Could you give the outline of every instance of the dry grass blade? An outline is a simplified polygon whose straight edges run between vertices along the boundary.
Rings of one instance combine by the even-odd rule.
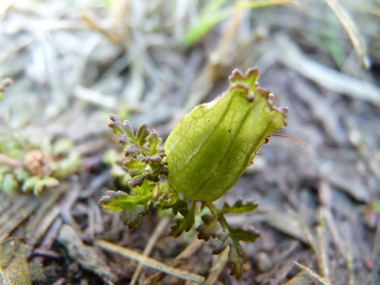
[[[144,265],[172,275],[182,279],[192,281],[200,284],[205,281],[205,277],[192,273],[178,269],[172,267],[138,253],[123,247],[114,244],[103,240],[98,240],[94,243],[100,247],[105,250],[110,252],[119,254],[125,257],[138,261]]]
[[[365,68],[369,69],[371,65],[370,59],[368,55],[366,46],[359,32],[354,23],[350,17],[338,3],[337,1],[333,0],[325,0],[325,1],[333,11],[339,19],[343,26],[347,32],[354,47],[357,54]]]
[[[295,261],[294,262],[295,264],[304,270],[311,276],[317,280],[321,283],[325,285],[333,285],[329,281],[319,275],[310,269]]]
[[[163,219],[159,222],[159,223],[155,229],[148,242],[143,252],[143,256],[148,256],[151,252],[159,237],[169,222],[169,218],[167,217]],[[130,285],[134,285],[136,282],[138,278],[142,268],[142,263],[139,263],[139,264],[136,269],[132,278]]]
[[[328,260],[327,257],[326,239],[325,232],[325,228],[323,223],[320,223],[320,225],[316,227],[316,231],[318,240],[318,253],[317,255],[319,270],[320,273],[324,278],[329,279],[329,269],[327,265]]]
[[[328,89],[338,93],[348,95],[358,99],[367,101],[380,106],[380,88],[373,84],[352,77],[341,73],[337,71],[310,59],[302,53],[300,49],[286,36],[284,34],[276,36],[275,40],[278,46],[279,56],[279,60],[281,61],[290,68],[298,72],[305,77]]]
[[[376,235],[374,243],[374,245],[372,253],[372,259],[374,263],[374,265],[369,275],[367,281],[366,279],[366,284],[376,284],[376,283],[378,280],[378,273],[380,269],[380,219],[379,219],[377,227]]]
[[[312,277],[304,270],[303,270],[300,272],[293,278],[283,285],[309,285],[314,284],[314,281]]]
[[[345,244],[342,243],[343,239],[338,229],[338,227],[336,222],[332,214],[331,209],[325,207],[321,209],[321,214],[332,236],[332,240],[334,245],[336,249],[346,260],[348,259],[347,252]]]
[[[34,197],[31,197],[25,204],[22,209],[19,210],[6,221],[0,228],[0,241],[2,241],[6,239],[11,233],[13,231],[24,221],[39,207],[40,207],[42,202],[38,199]]]
[[[281,0],[267,0],[265,1],[236,1],[237,3],[235,5],[221,9],[217,9],[224,3],[219,2],[215,5],[209,5],[202,11],[201,11],[199,20],[194,24],[192,25],[184,37],[183,41],[186,46],[190,46],[196,42],[205,35],[216,25],[224,19],[242,10],[259,8],[264,7],[278,5],[297,4],[299,3],[295,1]]]
[[[6,0],[1,2],[3,3],[0,6],[0,17],[2,17],[8,9],[12,6],[13,2],[13,0]]]
[[[169,265],[173,267],[177,267],[182,264],[189,258],[194,255],[198,252],[200,248],[204,245],[203,241],[199,240],[196,237],[178,256],[174,257],[176,258],[167,265]],[[165,278],[166,274],[162,272],[158,272],[146,279],[143,284],[146,285],[152,285],[156,284],[160,281]]]
[[[227,263],[229,250],[224,250],[221,254],[217,262],[214,267],[210,269],[210,273],[207,279],[204,284],[205,285],[209,285],[216,284],[217,279],[220,273],[223,269],[226,264]]]

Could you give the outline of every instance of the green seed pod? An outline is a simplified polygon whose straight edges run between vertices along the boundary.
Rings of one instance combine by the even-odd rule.
[[[275,108],[276,102],[274,96],[266,90],[257,88],[258,69],[248,69],[244,76],[238,70],[234,70],[230,79],[230,86],[226,93],[211,102],[197,106],[179,122],[169,136],[164,147],[167,158],[169,174],[168,179],[169,184],[178,192],[183,194],[185,200],[196,200],[210,202],[217,200],[227,192],[237,181],[247,167],[253,163],[253,158],[261,146],[273,132],[280,130],[286,123],[287,108]]]

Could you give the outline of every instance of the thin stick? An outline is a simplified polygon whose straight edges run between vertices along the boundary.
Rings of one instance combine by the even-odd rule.
[[[318,250],[317,260],[318,262],[319,271],[320,275],[328,280],[329,280],[329,269],[327,265],[326,241],[326,240],[324,224],[322,222],[320,225],[316,226],[315,230],[316,230],[318,241]]]
[[[353,21],[340,5],[339,5],[337,1],[333,0],[324,0],[336,15],[345,29],[359,58],[361,59],[362,63],[366,69],[369,69],[371,65],[370,59],[368,55],[367,49],[364,41],[361,36],[361,35]]]
[[[225,249],[221,254],[218,261],[217,262],[209,271],[210,273],[205,282],[204,285],[211,285],[216,284],[216,281],[220,273],[226,265],[228,258],[229,249]]]
[[[305,146],[307,146],[307,144],[300,140],[291,136],[280,134],[274,134],[276,133],[272,134],[272,136],[282,137],[289,138],[298,142]]]
[[[196,238],[178,255],[177,255],[173,261],[169,262],[168,266],[169,265],[173,267],[177,267],[185,262],[186,260],[192,256],[202,247],[204,243]],[[158,272],[146,279],[143,284],[146,285],[152,285],[156,284],[160,281],[165,278],[166,274],[162,272]]]
[[[24,165],[24,163],[20,161],[9,157],[5,155],[0,153],[0,165],[5,165],[9,167],[14,168],[23,167]]]
[[[295,261],[294,262],[295,264],[306,271],[309,275],[316,279],[320,282],[325,285],[332,285],[329,281],[319,275],[307,267]]]
[[[94,243],[103,249],[110,252],[119,254],[123,256],[137,261],[147,266],[155,269],[169,274],[185,280],[189,280],[195,282],[199,284],[203,283],[205,281],[205,277],[192,273],[168,266],[165,264],[128,249],[114,244],[103,240],[98,240]]]
[[[143,252],[144,257],[145,256],[149,256],[153,248],[157,241],[157,240],[163,231],[166,227],[169,221],[169,217],[165,217],[167,218],[162,219],[157,226],[151,236]],[[143,263],[139,263],[133,275],[130,285],[134,285],[136,282],[138,277],[139,277],[142,267]]]

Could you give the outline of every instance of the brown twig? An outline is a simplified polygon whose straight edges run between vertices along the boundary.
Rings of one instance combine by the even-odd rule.
[[[179,255],[175,257],[173,261],[168,264],[173,267],[177,267],[182,264],[185,260],[194,255],[204,243],[198,239],[194,239]],[[162,272],[158,272],[153,275],[144,281],[143,285],[152,285],[156,284],[168,275]]]
[[[228,258],[229,249],[227,250],[226,248],[221,254],[216,264],[210,269],[210,273],[205,282],[204,285],[209,285],[216,284],[217,279],[220,273],[226,265]]]
[[[25,166],[24,163],[20,161],[9,157],[1,153],[0,154],[0,165],[4,165],[13,168],[23,167]]]
[[[145,256],[149,256],[160,235],[166,227],[169,222],[169,218],[168,217],[161,220],[155,229],[148,242],[143,252],[144,257]],[[136,283],[137,279],[138,278],[142,268],[143,263],[139,263],[133,275],[130,285],[134,285]]]
[[[185,280],[189,280],[200,284],[205,281],[205,277],[169,266],[153,259],[131,250],[114,244],[103,240],[98,240],[94,243],[104,250],[114,253],[116,253],[128,258],[135,260],[142,263],[144,265],[166,273],[177,277]]]

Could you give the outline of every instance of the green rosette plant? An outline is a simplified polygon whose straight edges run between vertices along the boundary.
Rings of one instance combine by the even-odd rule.
[[[209,209],[211,213],[201,216],[202,222],[197,228],[198,238],[207,241],[212,237],[216,239],[213,245],[213,254],[219,254],[229,246],[229,259],[232,269],[231,274],[241,279],[244,263],[248,262],[248,256],[240,242],[254,242],[261,234],[253,227],[235,226],[229,225],[224,216],[226,213],[241,214],[255,210],[258,205],[252,201],[245,202],[240,199],[231,207],[227,202],[220,210],[212,203],[232,188],[247,167],[251,164],[260,147],[267,142],[271,135],[285,126],[288,109],[284,107],[277,107],[274,95],[268,91],[258,87],[257,81],[259,74],[257,69],[249,69],[244,75],[238,70],[234,70],[230,78],[230,87],[225,93],[211,102],[197,106],[178,123],[167,139],[163,149],[159,147],[161,140],[156,131],[149,129],[147,123],[141,124],[135,136],[131,124],[127,121],[121,122],[115,115],[111,115],[112,122],[109,126],[120,135],[119,142],[126,145],[124,152],[127,159],[124,163],[130,177],[129,185],[131,189],[131,193],[111,191],[98,202],[106,209],[113,211],[123,211],[123,222],[131,229],[139,225],[140,217],[149,213],[149,205],[153,203],[156,208],[173,210],[174,215],[180,214],[182,218],[176,219],[169,232],[169,236],[178,237],[185,231],[190,231],[195,223],[196,202]],[[183,199],[179,199],[179,193],[183,194]],[[166,177],[164,182],[162,176]]]
[[[81,164],[80,156],[71,150],[74,145],[72,141],[65,139],[58,140],[52,144],[47,144],[32,143],[13,129],[5,125],[0,125],[0,190],[12,195],[18,190],[26,193],[33,192],[35,196],[40,197],[44,190],[51,189],[58,187],[62,179],[71,174],[80,171],[82,167]]]
[[[79,171],[82,167],[79,155],[71,151],[74,143],[67,139],[63,139],[56,141],[52,144],[33,143],[27,138],[23,136],[16,130],[10,127],[7,123],[0,118],[0,190],[12,195],[18,190],[25,192],[33,192],[36,197],[40,197],[44,190],[56,188],[60,184],[60,180],[71,174]],[[0,101],[1,101],[4,90],[13,84],[12,79],[0,77]]]

